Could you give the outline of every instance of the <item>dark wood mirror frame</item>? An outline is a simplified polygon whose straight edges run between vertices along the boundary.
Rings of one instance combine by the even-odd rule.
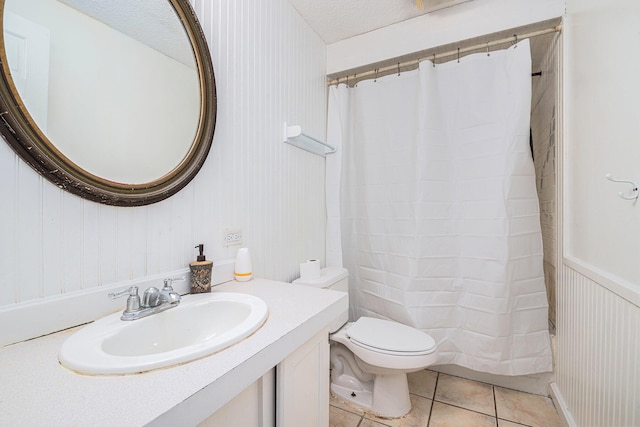
[[[212,62],[205,37],[194,11],[186,0],[166,0],[171,4],[182,23],[191,42],[199,75],[200,99],[200,114],[198,126],[194,140],[188,153],[181,163],[170,172],[158,179],[144,184],[122,184],[98,177],[86,171],[65,157],[39,129],[20,98],[11,78],[4,46],[4,28],[0,19],[0,59],[2,65],[0,72],[0,133],[18,155],[37,172],[60,188],[92,201],[115,206],[140,206],[155,203],[167,198],[179,191],[193,179],[202,166],[210,150],[215,129],[217,105],[215,81]],[[0,0],[0,18],[4,15],[4,0]]]

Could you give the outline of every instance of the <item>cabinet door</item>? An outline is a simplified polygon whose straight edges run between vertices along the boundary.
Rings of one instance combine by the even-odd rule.
[[[275,370],[273,369],[266,374],[247,388],[232,400],[197,426],[199,427],[241,426],[264,427],[273,427],[275,424]]]
[[[327,427],[329,423],[329,350],[328,328],[311,339],[276,366],[277,385],[276,398],[276,425],[280,427],[310,427],[314,426]]]

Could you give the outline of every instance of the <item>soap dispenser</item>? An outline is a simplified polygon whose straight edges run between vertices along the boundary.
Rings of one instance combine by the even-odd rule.
[[[210,260],[206,260],[204,253],[204,244],[200,244],[194,247],[200,250],[196,261],[189,263],[191,274],[191,294],[210,292],[211,290],[211,279],[213,262]]]

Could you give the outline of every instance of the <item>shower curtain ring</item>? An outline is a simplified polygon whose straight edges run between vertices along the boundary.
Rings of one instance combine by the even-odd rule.
[[[486,48],[487,56],[490,56],[489,46],[489,42],[487,40],[486,44]]]
[[[457,61],[459,64],[460,60],[460,48],[457,48]]]
[[[400,62],[398,62],[397,66],[398,76],[400,76]]]
[[[380,69],[376,68],[375,71],[374,83],[375,82],[377,82],[378,74],[378,70]]]
[[[434,69],[436,65],[436,55],[434,52],[433,57],[433,62],[432,62]]]
[[[518,38],[517,34],[514,34],[514,39],[515,39],[513,43],[513,45],[515,45],[517,49]]]

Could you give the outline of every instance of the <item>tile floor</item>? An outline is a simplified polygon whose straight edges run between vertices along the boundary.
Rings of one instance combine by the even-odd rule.
[[[424,370],[408,375],[413,410],[403,418],[392,420],[378,418],[351,405],[340,401],[332,397],[330,409],[330,427],[471,427],[483,427],[487,426],[500,427],[564,427],[550,398],[534,395],[431,371]]]

